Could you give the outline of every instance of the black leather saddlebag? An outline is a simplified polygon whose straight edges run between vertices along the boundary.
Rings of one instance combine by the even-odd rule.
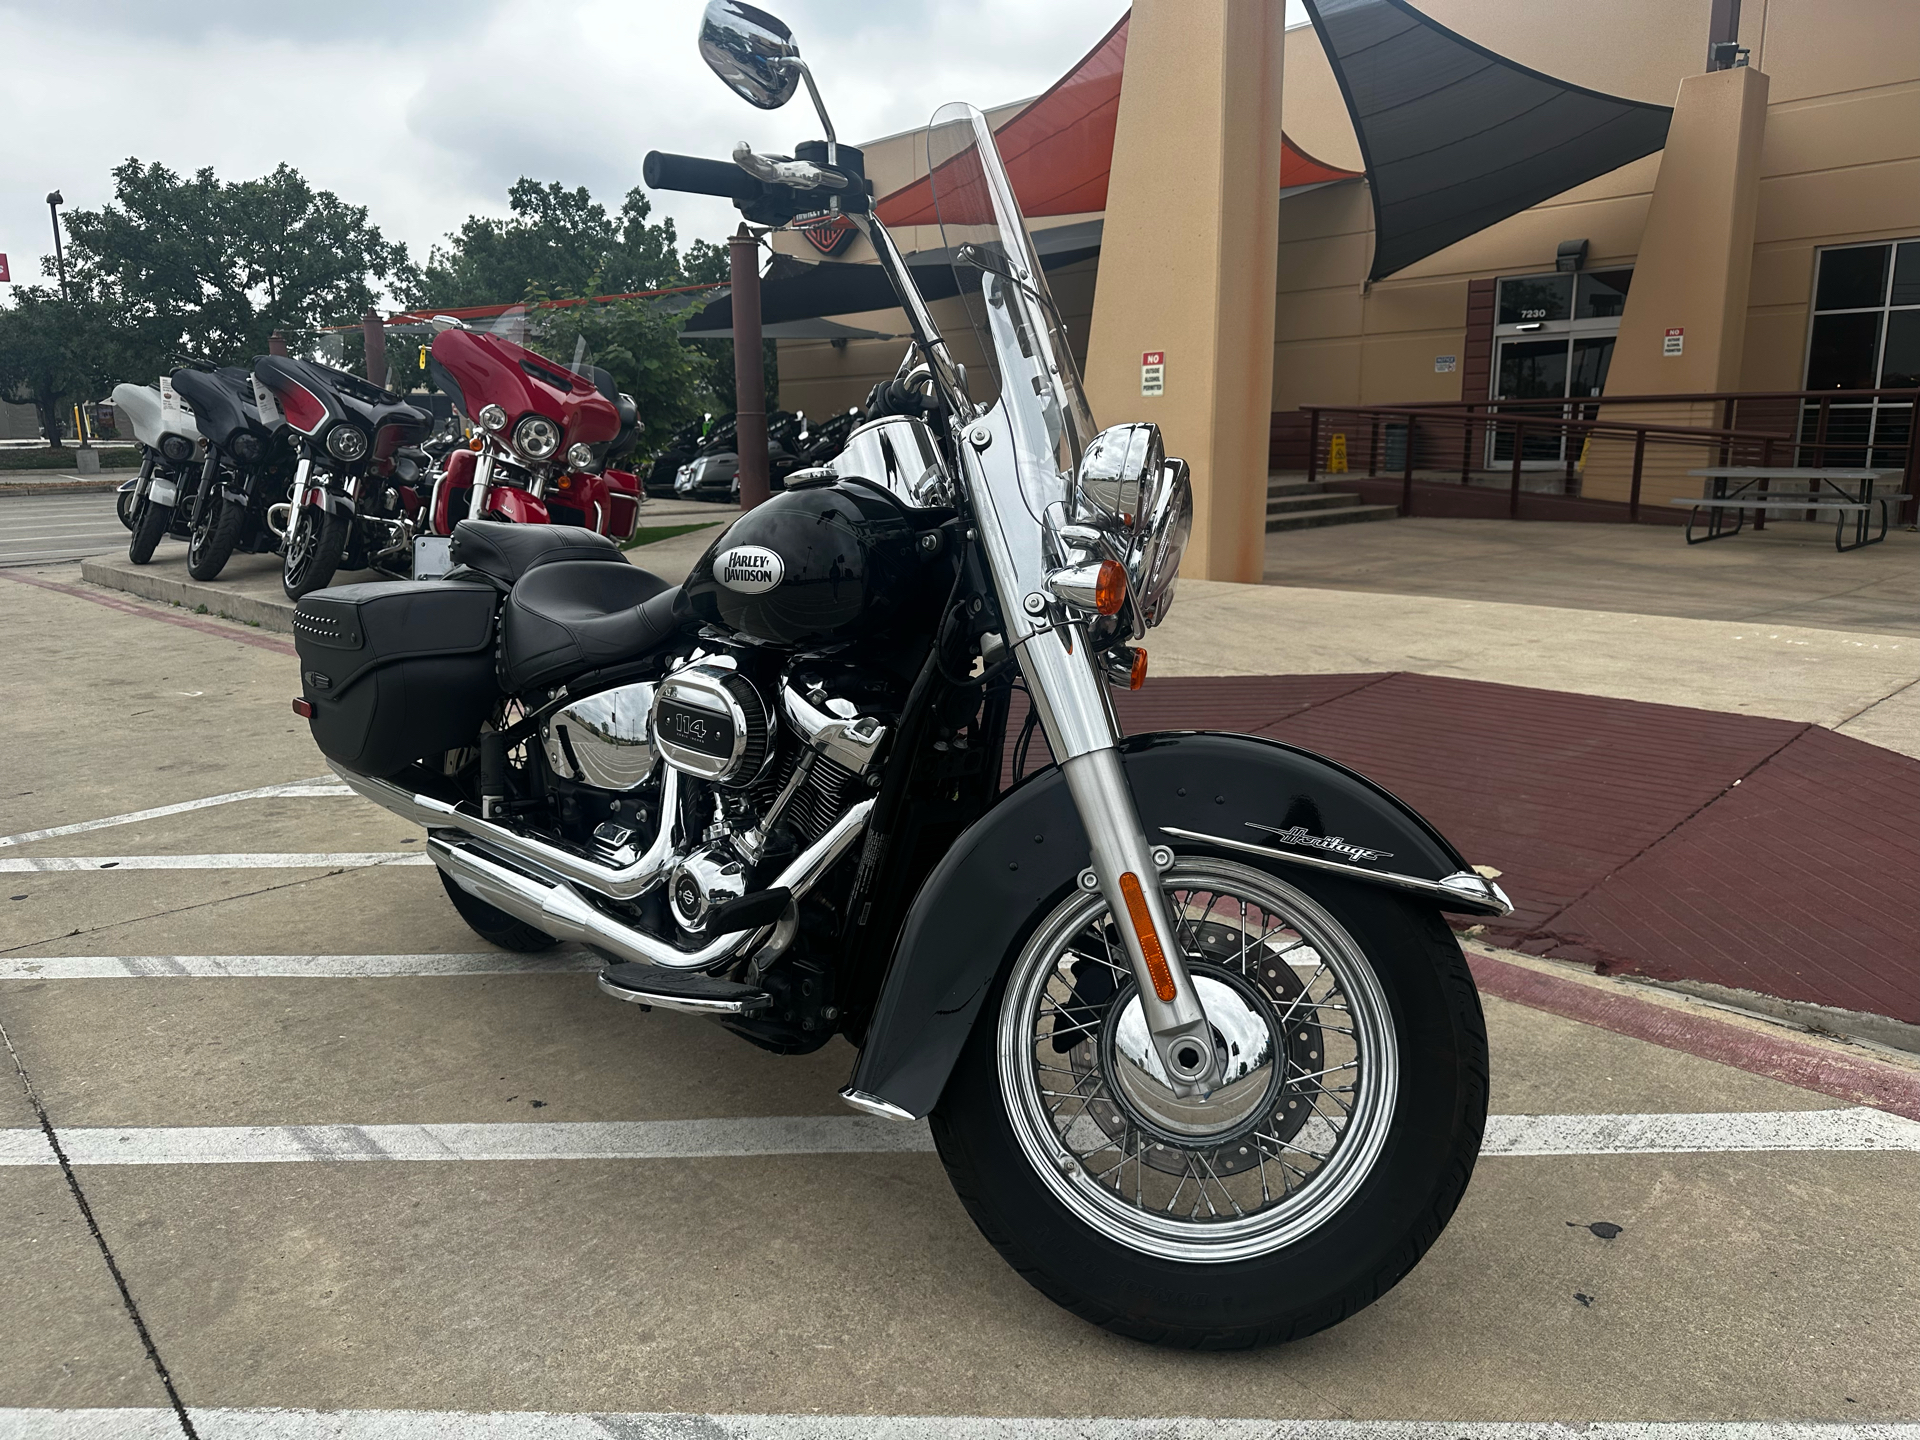
[[[313,737],[324,755],[359,773],[383,777],[399,772],[412,762],[471,744],[500,696],[493,662],[497,591],[482,582],[432,581],[353,584],[314,592],[298,601],[293,624]]]

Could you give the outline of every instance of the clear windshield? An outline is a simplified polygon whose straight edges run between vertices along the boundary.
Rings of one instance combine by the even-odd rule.
[[[1063,326],[990,129],[980,110],[959,102],[937,110],[928,133],[929,174],[940,232],[975,336],[992,369],[992,387],[1016,439],[1023,499],[1037,519],[1050,502],[1067,500],[1071,477],[1095,428]],[[969,382],[975,400],[986,400],[989,386]]]

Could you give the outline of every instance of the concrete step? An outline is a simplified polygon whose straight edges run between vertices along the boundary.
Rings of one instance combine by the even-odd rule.
[[[1269,516],[1321,509],[1346,507],[1360,503],[1360,496],[1350,492],[1328,491],[1316,486],[1308,493],[1275,496],[1269,493],[1266,510]]]
[[[1267,493],[1270,498],[1302,494],[1321,493],[1327,488],[1323,483],[1273,476],[1269,479]]]
[[[1264,529],[1269,533],[1343,524],[1385,520],[1397,516],[1397,506],[1355,504],[1338,508],[1313,509],[1278,515],[1269,515]]]

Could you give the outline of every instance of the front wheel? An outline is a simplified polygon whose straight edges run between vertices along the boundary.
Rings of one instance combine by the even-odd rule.
[[[130,533],[135,527],[136,511],[140,498],[137,489],[124,489],[118,492],[116,511],[118,519]]]
[[[136,565],[145,565],[150,561],[160,541],[171,529],[175,507],[160,504],[149,498],[142,502],[137,509],[129,545],[129,560]]]
[[[297,509],[285,540],[283,555],[283,589],[288,598],[296,601],[306,594],[326,587],[339,564],[345,547],[353,517],[347,513],[325,510],[313,505],[304,505]]]
[[[189,538],[188,573],[197,581],[209,581],[216,578],[229,560],[239,536],[247,511],[246,502],[230,500],[217,492],[208,498],[194,524]]]
[[[1437,911],[1330,875],[1287,879],[1232,860],[1184,858],[1161,878],[1212,1032],[1224,1079],[1204,1098],[1177,1094],[1153,1049],[1115,923],[1100,894],[1076,891],[1042,918],[989,998],[933,1119],[933,1135],[959,1196],[986,1237],[1035,1288],[1088,1321],[1133,1338],[1188,1348],[1235,1348],[1300,1337],[1334,1324],[1380,1297],[1411,1270],[1452,1216],[1477,1158],[1487,1110],[1488,1059],[1480,1002],[1458,946]]]

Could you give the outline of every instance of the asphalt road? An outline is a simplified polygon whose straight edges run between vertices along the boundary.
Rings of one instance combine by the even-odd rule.
[[[43,564],[78,559],[106,552],[126,550],[129,535],[115,513],[117,496],[111,491],[70,494],[0,495],[0,567]]]
[[[1424,1262],[1376,1305],[1292,1347],[1218,1356],[1158,1351],[1089,1328],[1027,1287],[974,1231],[920,1130],[850,1115],[835,1100],[853,1052],[774,1058],[693,1018],[641,1012],[599,996],[585,956],[490,953],[454,916],[412,829],[335,787],[289,704],[296,670],[281,638],[79,585],[75,566],[0,574],[0,745],[0,1028],[0,1408],[0,1437],[32,1436],[583,1437],[1297,1437],[1524,1440],[1595,1421],[1587,1436],[1753,1436],[1917,1436],[1920,1407],[1920,1124],[1676,1049],[1502,999],[1487,1000],[1494,1063],[1492,1140],[1459,1213]]]

